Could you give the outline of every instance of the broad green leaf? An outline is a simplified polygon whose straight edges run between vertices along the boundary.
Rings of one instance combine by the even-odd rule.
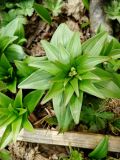
[[[92,71],[93,73],[94,74],[98,76],[98,78],[99,76],[102,81],[107,80],[112,80],[112,78],[111,73],[108,72],[98,67],[96,67],[96,69]]]
[[[78,73],[82,74],[88,70],[88,71],[93,68],[97,65],[109,60],[110,58],[106,56],[100,56],[94,57],[86,56],[82,56],[78,58],[77,61],[77,69]]]
[[[71,81],[70,79],[70,83],[72,87],[73,88],[75,93],[76,93],[77,97],[79,97],[79,92],[78,79],[74,77]]]
[[[71,115],[69,106],[64,106],[63,99],[63,93],[61,93],[57,94],[55,97],[54,95],[53,102],[53,107],[55,111],[55,112],[58,122],[60,130],[61,131],[63,132],[68,130],[72,125],[73,122],[72,117]]]
[[[14,41],[18,38],[15,36],[10,36],[12,37],[8,36],[4,36],[4,35],[0,37],[0,43],[1,41],[0,46],[0,53],[1,51],[0,56],[4,50]]]
[[[13,104],[13,99],[10,98],[4,94],[0,92],[0,105],[4,107],[8,107],[10,105],[8,104]]]
[[[20,88],[29,89],[36,89],[40,90],[38,89],[42,90],[45,90],[49,88],[51,84],[50,82],[51,76],[52,75],[50,75],[46,72],[45,72],[40,69],[36,71],[30,75],[30,76],[20,83],[18,87]]]
[[[7,36],[22,35],[22,37],[24,33],[23,32],[23,28],[19,27],[21,25],[25,24],[25,19],[22,17],[18,17],[14,19],[10,22],[4,27],[2,29],[1,33],[3,36]],[[19,31],[19,35],[18,33]]]
[[[120,58],[120,49],[116,49],[112,50],[109,54],[109,56],[113,58],[113,59],[117,59]]]
[[[50,74],[55,75],[62,70],[59,69],[61,68],[58,68],[55,64],[50,62],[51,61],[45,60],[47,61],[43,61],[39,60],[41,61],[37,60],[39,61],[34,61],[30,63],[29,62],[29,66],[30,66],[42,69],[43,70],[50,73]]]
[[[33,67],[28,66],[28,64],[27,63],[23,61],[19,61],[15,60],[14,62],[17,68],[17,74],[20,78],[23,77],[21,78],[25,78],[29,76],[31,75],[29,74],[32,74],[36,69]]]
[[[83,97],[83,92],[80,92],[79,95],[79,97],[76,97],[76,95],[73,95],[70,102],[70,108],[72,116],[74,120],[75,124],[78,124],[80,119],[80,114],[82,105]]]
[[[60,60],[58,58],[59,54],[59,50],[54,46],[48,42],[44,40],[42,40],[41,43],[45,51],[47,56],[50,61],[55,61]]]
[[[8,108],[3,106],[2,108],[0,105],[0,115],[9,115],[9,109]]]
[[[75,32],[67,45],[66,50],[69,51],[70,54],[72,58],[78,57],[80,54],[81,56],[82,50],[80,39],[80,33],[79,32]]]
[[[14,107],[17,108],[22,108],[23,107],[22,98],[23,97],[22,94],[22,90],[20,89],[17,94],[14,102]]]
[[[34,8],[38,15],[45,21],[50,24],[51,24],[52,20],[51,21],[51,17],[47,9],[43,7],[44,6],[36,3],[34,3]]]
[[[68,83],[65,88],[64,91],[64,105],[67,106],[70,101],[71,98],[74,92],[74,90],[72,86]]]
[[[59,61],[64,64],[69,64],[70,62],[70,54],[60,43],[59,45],[59,54],[58,52],[59,56],[58,54],[59,58]]]
[[[22,122],[22,117],[19,117],[19,118],[15,120],[12,124],[12,128],[13,138],[13,142],[15,143],[17,139],[17,137],[20,131]]]
[[[73,33],[68,27],[65,23],[60,24],[59,26],[53,35],[51,40],[51,44],[59,48],[59,44],[60,44],[66,48],[68,43],[70,42],[68,41],[72,38],[73,34]]]
[[[33,132],[34,130],[33,126],[32,125],[28,119],[27,115],[25,115],[23,119],[22,125],[24,126],[22,127],[28,131]]]
[[[109,40],[108,38],[108,41],[106,41],[104,46],[101,52],[101,55],[104,56],[109,56],[109,55],[113,48],[113,40]]]
[[[0,128],[6,127],[14,121],[17,117],[15,114],[9,114],[7,118],[8,119],[4,119],[6,120],[1,124],[0,123]]]
[[[12,62],[15,60],[21,60],[25,58],[26,56],[23,49],[20,45],[14,44],[10,45],[5,51],[6,52],[4,52],[9,61]]]
[[[104,98],[107,96],[103,93],[97,88],[95,86],[90,80],[83,80],[82,82],[81,80],[79,87],[80,87],[80,91],[81,89],[82,91],[90,94],[91,95],[93,95],[100,98]]]
[[[23,101],[24,107],[25,105],[28,109],[30,113],[34,111],[35,108],[40,100],[44,93],[45,92],[40,90],[37,90],[33,91],[26,95]]]
[[[120,88],[112,81],[102,81],[104,82],[99,82],[99,84],[95,84],[101,93],[103,94],[108,98],[118,98],[119,100],[120,96]]]
[[[3,149],[12,141],[13,135],[11,131],[11,126],[8,126],[5,130],[2,136],[2,139],[0,141],[0,149]]]
[[[56,95],[62,92],[64,89],[63,83],[54,83],[50,90],[48,91],[47,95],[43,98],[42,103],[43,104],[44,104],[54,97]]]
[[[89,155],[89,157],[97,159],[102,159],[106,157],[107,156],[108,148],[109,137],[107,136],[105,136],[99,143],[96,147]]]
[[[82,45],[83,54],[86,54],[90,56],[90,55],[93,56],[99,56],[104,46],[105,41],[107,38],[108,34],[106,32],[102,32],[100,33],[84,42]]]
[[[82,80],[86,79],[90,79],[93,80],[91,79],[96,80],[101,80],[101,78],[95,74],[91,72],[86,72],[88,73],[83,73],[85,74],[81,75],[81,79],[84,79]]]

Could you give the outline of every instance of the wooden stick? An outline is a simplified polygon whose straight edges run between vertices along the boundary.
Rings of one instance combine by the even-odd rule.
[[[87,148],[91,149],[95,148],[95,147],[104,136],[105,135],[99,134],[88,133],[70,132],[65,132],[63,135],[62,133],[58,134],[58,131],[55,131],[43,129],[35,129],[35,131],[34,132],[30,132],[23,130],[20,133],[17,140],[22,141],[30,142],[34,143],[51,144],[55,145],[70,146],[78,147],[83,148]],[[120,137],[116,136],[109,136],[109,151],[114,152],[120,152]],[[3,133],[3,132],[1,129],[0,134],[1,137]]]

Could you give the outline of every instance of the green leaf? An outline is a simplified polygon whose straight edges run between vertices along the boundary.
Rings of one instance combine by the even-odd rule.
[[[102,81],[104,82],[99,82],[99,84],[95,84],[101,93],[107,97],[108,98],[118,98],[119,100],[120,96],[120,88],[112,81]]]
[[[68,83],[65,88],[64,93],[64,105],[67,106],[70,101],[71,98],[74,92],[74,90],[72,86]]]
[[[105,56],[101,56],[93,57],[88,56],[84,55],[86,56],[82,56],[77,59],[77,69],[78,73],[82,74],[87,71],[88,71],[93,68],[97,65],[109,60],[109,57]]]
[[[101,113],[100,111],[99,117],[103,119],[110,120],[112,120],[114,117],[114,113],[110,112],[103,112]]]
[[[7,87],[7,89],[11,91],[12,93],[16,93],[16,91],[17,79],[15,77],[12,81],[8,82]]]
[[[59,47],[59,57],[58,61],[59,61],[64,64],[69,64],[70,62],[70,55],[68,51],[60,44]]]
[[[44,104],[54,97],[56,95],[62,92],[64,88],[63,85],[63,83],[54,83],[50,90],[49,90],[47,94],[43,99],[41,103]]]
[[[27,115],[25,115],[23,119],[23,124],[22,124],[24,129],[29,130],[27,131],[33,132],[34,130],[33,126],[32,125],[29,121],[27,117]]]
[[[70,110],[70,107],[68,106],[64,106],[63,99],[63,93],[61,93],[57,94],[55,97],[54,95],[53,101],[53,105],[54,109],[58,122],[60,130],[61,131],[63,132],[66,131],[72,126],[73,122]]]
[[[0,115],[9,115],[9,109],[8,108],[3,106],[4,107],[0,107]]]
[[[25,24],[25,19],[22,17],[18,17],[9,22],[6,26],[2,28],[1,34],[4,36],[11,36],[18,35],[21,36],[19,35],[23,36],[24,32],[23,34],[23,28],[19,26]]]
[[[78,98],[79,96],[79,90],[78,83],[78,79],[74,77],[71,81],[70,79],[70,83],[74,90]]]
[[[0,56],[4,50],[13,42],[18,38],[15,36],[10,36],[12,37],[8,36],[4,36],[4,35],[0,37],[0,43],[1,41],[0,46],[0,53],[1,51]]]
[[[90,79],[93,80],[91,79],[96,80],[101,80],[101,78],[95,74],[91,72],[86,72],[88,73],[83,73],[85,74],[81,75],[81,79],[84,79],[82,80],[86,79]]]
[[[14,107],[17,108],[22,108],[23,107],[22,98],[22,90],[20,89],[17,94],[14,102]]]
[[[51,44],[59,48],[59,44],[62,44],[60,45],[64,46],[64,48],[66,48],[68,43],[69,43],[69,42],[73,35],[73,33],[68,27],[66,24],[63,23],[59,25],[59,26],[53,35],[51,40]]]
[[[6,56],[10,62],[14,62],[14,60],[21,60],[25,58],[26,56],[23,49],[20,45],[14,44],[11,45],[6,49],[4,53],[5,53]]]
[[[83,92],[80,92],[79,95],[79,97],[74,96],[76,95],[72,96],[70,103],[70,108],[72,116],[74,120],[75,124],[78,124],[80,119],[80,114],[82,105],[83,97]]]
[[[1,67],[6,70],[7,70],[12,67],[11,66],[11,65],[8,60],[4,54],[3,53],[0,59],[0,67]]]
[[[30,75],[30,76],[20,83],[18,87],[20,88],[29,89],[36,89],[40,90],[38,89],[43,90],[48,89],[50,87],[51,83],[50,84],[51,75],[50,75],[46,72],[45,72],[40,69],[36,71]]]
[[[86,9],[89,10],[89,0],[82,0],[83,3]]]
[[[93,95],[100,98],[105,98],[106,96],[107,95],[103,93],[102,95],[102,92],[97,88],[96,88],[94,84],[89,80],[84,80],[80,82],[80,90],[83,90],[81,91],[91,94],[89,95]]]
[[[80,54],[81,56],[82,50],[80,39],[80,33],[79,32],[75,32],[67,45],[66,50],[69,51],[69,52],[72,58],[73,57],[74,58],[79,56]]]
[[[45,9],[42,5],[35,3],[34,2],[34,6],[33,6],[38,15],[45,21],[50,24],[51,24],[52,20],[51,21],[51,17],[47,9]]]
[[[29,74],[32,74],[36,69],[33,67],[28,66],[28,64],[27,63],[23,61],[18,61],[16,60],[14,61],[17,68],[17,75],[21,78],[25,78],[29,76],[31,75]]]
[[[18,134],[19,134],[21,127],[22,121],[22,117],[19,117],[19,118],[15,120],[12,124],[12,128],[13,138],[14,144],[16,142]]]
[[[54,46],[48,42],[44,40],[42,40],[41,43],[45,51],[47,56],[50,61],[56,61],[60,59],[58,59],[59,53],[58,55],[59,51],[55,46]]]
[[[106,32],[102,32],[100,33],[84,42],[82,45],[83,54],[91,55],[92,56],[96,56],[100,55],[101,52],[104,46],[105,41],[108,35]]]
[[[2,149],[0,152],[0,159],[3,160],[12,160],[10,153],[7,149]]]
[[[50,74],[55,75],[62,70],[59,69],[61,68],[59,68],[53,63],[47,60],[45,61],[46,60],[43,61],[40,60],[36,61],[31,61],[31,63],[29,63],[29,66],[31,66],[42,69],[43,70],[50,73]]]
[[[11,131],[11,126],[8,126],[5,130],[2,136],[2,138],[0,142],[0,149],[4,149],[11,141],[13,137],[13,135]]]
[[[109,57],[110,55],[113,59],[117,59],[120,58],[120,49],[114,49],[109,53]]]
[[[8,126],[10,124],[17,118],[15,114],[9,114],[7,118],[4,120],[2,124],[0,124],[0,128],[2,128]]]
[[[17,111],[19,111],[19,116],[20,116],[27,112],[27,109],[25,108],[16,108]]]
[[[30,113],[34,111],[35,108],[40,100],[44,93],[45,92],[40,90],[37,90],[33,91],[26,95],[23,101],[24,107],[25,105],[28,109]]]
[[[0,105],[4,107],[8,107],[10,105],[8,104],[13,104],[13,99],[9,98],[9,97],[2,93],[0,93]]]
[[[96,147],[89,155],[89,157],[97,159],[101,159],[106,157],[107,156],[108,148],[109,137],[107,136],[105,136],[99,143]]]

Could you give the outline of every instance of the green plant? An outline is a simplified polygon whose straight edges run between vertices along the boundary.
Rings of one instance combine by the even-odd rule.
[[[102,159],[106,157],[107,157],[108,147],[109,137],[107,136],[105,136],[99,143],[96,147],[89,155],[89,157],[96,159]]]
[[[78,150],[72,149],[70,146],[70,155],[66,158],[67,157],[62,157],[58,160],[83,160],[82,154],[77,151]]]
[[[24,58],[25,56],[25,54],[21,46],[26,40],[25,37],[24,29],[23,25],[24,23],[24,19],[22,18],[17,18],[15,19],[9,23],[4,27],[0,28],[0,37],[1,47],[0,45],[1,55],[4,52],[6,54],[5,52],[9,52],[8,54],[10,58],[10,56],[11,54],[11,60],[14,56],[18,58],[16,59]],[[12,52],[12,56],[11,53],[11,51]]]
[[[34,3],[34,8],[37,14],[45,21],[50,24],[51,24],[52,20],[51,21],[51,17],[48,11],[45,7],[42,7],[44,6],[36,3]]]
[[[28,119],[29,114],[34,110],[39,101],[43,94],[43,92],[39,90],[37,90],[33,91],[28,94],[23,98],[22,91],[23,90],[19,90],[19,91],[16,96],[14,100],[2,93],[0,93],[0,128],[4,128],[5,126],[5,130],[2,136],[0,143],[0,149],[4,148],[13,138],[14,143],[16,140],[18,135],[22,128],[24,128],[28,130],[29,131],[33,131],[33,128],[31,124]]]
[[[82,0],[83,3],[86,9],[89,10],[89,0]]]
[[[108,2],[104,8],[105,11],[108,17],[113,20],[117,19],[120,24],[120,1],[118,0],[110,0],[110,2]]]
[[[51,11],[53,16],[59,16],[57,15],[61,12],[61,8],[63,4],[63,0],[45,0],[44,3],[45,8],[46,8]]]
[[[14,1],[6,1],[4,0],[3,5],[4,5],[3,10],[1,13],[2,20],[1,21],[1,25],[3,26],[7,24],[14,19],[18,17],[29,16],[31,16],[33,14],[34,10],[33,6],[34,0],[26,0],[28,1],[24,0],[20,1],[21,0],[17,1],[12,2]],[[7,9],[7,13],[6,11]]]
[[[80,118],[81,122],[86,123],[89,128],[89,130],[94,131],[98,131],[104,129],[105,129],[106,125],[108,122],[113,120],[114,118],[114,114],[111,112],[102,111],[101,109],[101,105],[98,109],[94,109],[92,105],[91,107],[89,106],[83,106],[83,110],[81,112]],[[99,105],[98,103],[97,105]]]
[[[24,17],[27,16],[32,16],[32,15],[34,11],[35,10],[41,18],[45,21],[50,24],[51,22],[51,18],[49,13],[47,9],[42,5],[35,3],[34,4],[35,0],[24,0],[20,1],[21,0],[12,2],[7,1],[5,2],[4,0],[1,14],[1,26],[5,26],[10,22],[15,19],[18,18],[24,19],[26,21],[28,20]],[[6,11],[7,9],[7,13]]]
[[[31,66],[38,68],[38,70],[29,76],[29,77],[19,84],[19,88],[49,90],[46,96],[43,98],[42,103],[43,104],[52,99],[53,105],[59,125],[60,131],[66,131],[74,120],[74,124],[78,124],[80,119],[80,115],[84,92],[100,98],[113,97],[120,98],[120,87],[116,81],[116,78],[112,77],[111,74],[103,69],[102,64],[112,58],[112,56],[101,56],[101,53],[105,44],[107,37],[107,33],[103,32],[88,40],[81,45],[79,33],[75,33],[70,30],[65,24],[61,24],[56,31],[53,36],[50,43],[45,40],[41,41],[43,48],[45,49],[46,55],[45,57],[34,58],[30,57],[29,64]],[[118,79],[118,75],[116,74],[116,75]]]
[[[15,76],[13,67],[12,66],[9,62],[4,54],[3,54],[0,59],[0,81],[2,85],[1,84],[0,90],[4,90],[7,89],[14,93],[16,92],[16,88],[17,80]]]
[[[0,85],[1,83],[0,87],[0,91],[4,90],[8,90],[12,92],[12,93],[16,93],[16,88],[18,83],[19,83],[27,77],[33,72],[36,70],[35,68],[28,66],[27,62],[25,61],[27,60],[21,61],[15,60],[14,62],[16,63],[10,63],[4,54],[2,54],[2,56],[0,58]],[[14,56],[14,54],[12,58],[16,58]],[[12,60],[13,62],[13,59]]]
[[[0,159],[3,160],[12,160],[12,158],[8,150],[4,149],[3,148],[0,152]]]
[[[117,135],[119,132],[120,134],[120,118],[115,118],[110,124],[110,128],[113,133]]]

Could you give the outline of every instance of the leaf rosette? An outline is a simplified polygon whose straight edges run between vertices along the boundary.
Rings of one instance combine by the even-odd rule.
[[[59,125],[60,131],[65,131],[71,127],[72,123],[78,124],[80,119],[80,115],[83,98],[83,94],[86,93],[101,98],[111,97],[120,98],[120,89],[111,75],[111,74],[103,69],[103,63],[108,61],[112,57],[100,54],[103,52],[104,45],[106,40],[107,40],[108,36],[106,32],[102,32],[93,37],[85,42],[81,46],[80,38],[80,34],[77,32],[72,32],[65,24],[61,24],[57,29],[52,38],[50,42],[43,40],[41,42],[44,49],[47,55],[43,57],[30,57],[28,61],[30,66],[38,68],[38,70],[33,73],[18,86],[21,88],[30,89],[34,89],[49,90],[45,96],[42,101],[42,105],[52,99],[53,105],[57,118]]]

